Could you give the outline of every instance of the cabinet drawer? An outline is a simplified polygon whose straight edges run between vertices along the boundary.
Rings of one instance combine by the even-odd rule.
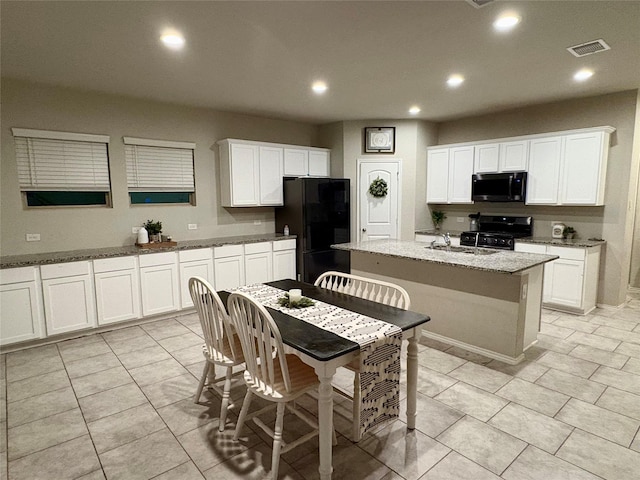
[[[271,242],[259,242],[261,243],[244,244],[244,254],[251,254],[271,252],[272,250],[272,246]]]
[[[216,247],[214,249],[214,258],[222,258],[243,255],[244,250],[242,245],[226,245],[228,246]]]
[[[542,244],[536,244],[520,243],[516,241],[515,248],[515,252],[533,253],[540,254],[547,254],[547,246]]]
[[[21,267],[17,268],[4,269],[0,270],[0,284],[8,284],[32,281],[36,280],[35,267]]]
[[[94,272],[99,273],[117,271],[124,270],[135,269],[136,267],[135,257],[120,257],[104,259],[100,259],[94,260]]]
[[[62,263],[63,264],[45,265],[41,266],[41,274],[43,280],[48,279],[68,277],[72,276],[87,275],[90,273],[90,266],[88,261],[80,261],[82,262]]]
[[[576,260],[584,260],[585,256],[585,250],[582,248],[560,247],[550,246],[547,249],[547,253],[551,255],[558,255],[561,259]]]
[[[147,267],[152,266],[167,265],[175,263],[176,257],[175,252],[167,252],[163,253],[151,254],[146,255],[142,255],[139,257],[140,267]]]
[[[291,250],[296,249],[296,239],[288,239],[286,240],[281,240],[273,242],[273,251]]]
[[[208,260],[212,259],[212,250],[209,248],[203,248],[205,249],[184,250],[178,252],[179,262],[185,262],[203,260]]]

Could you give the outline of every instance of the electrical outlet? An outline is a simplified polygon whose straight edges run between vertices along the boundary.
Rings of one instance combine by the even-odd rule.
[[[27,233],[26,236],[26,241],[29,242],[40,241],[41,239],[41,238],[39,233]]]
[[[196,224],[188,224],[188,229],[191,230],[196,230],[198,227],[198,225]]]
[[[464,221],[464,217],[457,217],[456,219],[457,223],[463,223]]]
[[[261,225],[262,221],[261,223],[261,220],[254,220],[253,223],[255,225]]]
[[[132,227],[132,232],[133,234],[137,234],[139,231],[141,227]]]

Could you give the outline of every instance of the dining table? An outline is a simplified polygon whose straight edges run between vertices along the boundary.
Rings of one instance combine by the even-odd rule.
[[[279,328],[283,343],[303,361],[314,369],[319,381],[318,394],[319,452],[319,476],[321,480],[330,480],[332,475],[333,407],[333,392],[332,381],[337,368],[348,364],[359,356],[360,350],[358,343],[272,308],[267,308]],[[406,402],[407,428],[411,430],[415,429],[418,367],[417,360],[418,340],[421,334],[421,326],[430,320],[429,316],[416,312],[405,310],[294,280],[278,280],[264,284],[283,290],[283,294],[292,289],[300,289],[305,297],[395,325],[402,330],[403,340],[408,340],[407,353],[407,393]],[[219,294],[225,305],[230,292],[220,290]]]

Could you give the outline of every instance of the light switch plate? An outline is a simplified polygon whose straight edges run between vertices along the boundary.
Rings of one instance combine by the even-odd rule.
[[[39,233],[27,233],[26,236],[26,241],[29,242],[40,241],[41,239],[41,238]]]
[[[188,224],[188,229],[191,230],[196,230],[198,228],[197,224]]]

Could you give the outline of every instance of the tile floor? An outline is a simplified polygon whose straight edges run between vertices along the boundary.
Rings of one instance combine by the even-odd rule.
[[[365,436],[358,445],[349,441],[349,402],[337,396],[335,421],[339,436],[334,452],[334,479],[476,480],[639,479],[640,455],[640,295],[618,310],[598,310],[583,318],[545,310],[538,344],[528,351],[526,361],[515,367],[424,338],[420,344],[417,430],[408,434],[402,419]],[[0,479],[66,479],[262,479],[270,470],[270,446],[261,430],[247,427],[239,443],[231,439],[236,416],[231,414],[225,432],[218,433],[219,401],[207,394],[198,405],[192,399],[202,367],[200,327],[196,315],[189,315],[1,355]],[[280,479],[317,479],[317,444],[314,440],[282,456]],[[287,415],[284,429],[297,435],[305,428],[296,416]],[[245,390],[237,381],[232,392],[238,409]],[[306,396],[299,404],[315,414],[315,399]],[[348,386],[348,376],[338,380]]]

